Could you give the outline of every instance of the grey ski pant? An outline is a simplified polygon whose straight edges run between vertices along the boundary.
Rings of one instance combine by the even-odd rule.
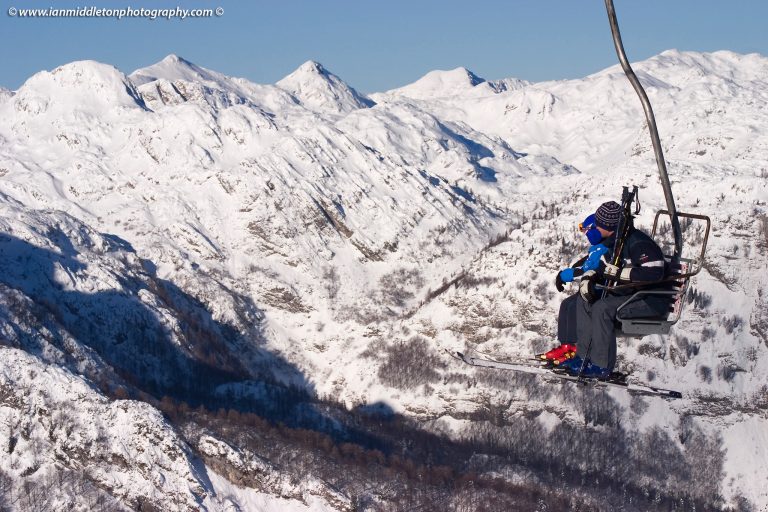
[[[577,319],[577,308],[582,301],[579,292],[568,297],[561,302],[558,318],[558,340],[560,344],[576,344],[577,340],[577,329],[576,325]]]
[[[615,329],[616,314],[618,307],[627,300],[629,296],[621,296],[609,295],[591,304],[581,299],[576,302],[574,307],[576,314],[577,353],[581,358],[587,358],[600,367],[607,368],[613,371],[616,361],[617,347]],[[622,309],[622,318],[636,318],[666,316],[669,302],[666,298],[648,297],[643,299],[633,301]]]

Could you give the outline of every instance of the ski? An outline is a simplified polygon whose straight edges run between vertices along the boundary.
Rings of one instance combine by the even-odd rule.
[[[606,380],[580,378],[563,373],[553,371],[551,367],[545,366],[541,363],[531,362],[504,362],[468,356],[460,352],[449,353],[452,357],[472,366],[514,371],[545,376],[598,387],[613,387],[623,389],[635,393],[678,399],[683,397],[681,392],[657,387],[646,384],[628,381],[625,374],[617,374]]]

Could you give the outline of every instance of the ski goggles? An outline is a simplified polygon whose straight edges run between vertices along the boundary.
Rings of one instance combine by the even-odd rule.
[[[595,214],[591,214],[581,222],[580,222],[578,226],[580,231],[584,233],[595,227],[596,223]]]

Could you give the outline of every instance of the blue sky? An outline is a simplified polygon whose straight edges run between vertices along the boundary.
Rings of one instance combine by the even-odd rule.
[[[488,79],[515,77],[534,81],[581,77],[616,63],[602,0],[365,0],[179,1],[113,0],[49,1],[3,0],[0,27],[3,44],[0,53],[0,85],[15,90],[33,73],[76,60],[89,59],[110,63],[127,73],[175,53],[199,65],[261,83],[275,82],[309,59],[316,60],[362,92],[381,91],[410,83],[429,71],[463,66]],[[643,60],[666,49],[709,51],[725,49],[743,53],[757,52],[768,56],[768,0],[615,0],[627,52],[631,61]],[[176,20],[73,18],[32,19],[8,16],[8,8],[92,6],[111,8],[224,8],[221,17]]]

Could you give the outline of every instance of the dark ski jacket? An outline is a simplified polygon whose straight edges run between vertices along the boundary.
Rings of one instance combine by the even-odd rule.
[[[667,273],[665,259],[661,249],[652,238],[645,233],[632,227],[628,233],[621,254],[621,278],[618,284],[623,285],[630,283],[651,283],[664,279]],[[669,289],[670,283],[660,283],[656,285],[644,286],[640,289],[646,290]],[[639,290],[635,288],[623,288],[610,293],[617,295],[630,295]],[[603,242],[607,247],[613,247],[615,236]],[[605,266],[601,265],[599,273],[604,271]]]
[[[630,228],[621,255],[624,269],[629,269],[629,282],[649,282],[661,280],[665,277],[665,261],[663,253],[661,249],[652,238],[645,233],[634,228]]]

